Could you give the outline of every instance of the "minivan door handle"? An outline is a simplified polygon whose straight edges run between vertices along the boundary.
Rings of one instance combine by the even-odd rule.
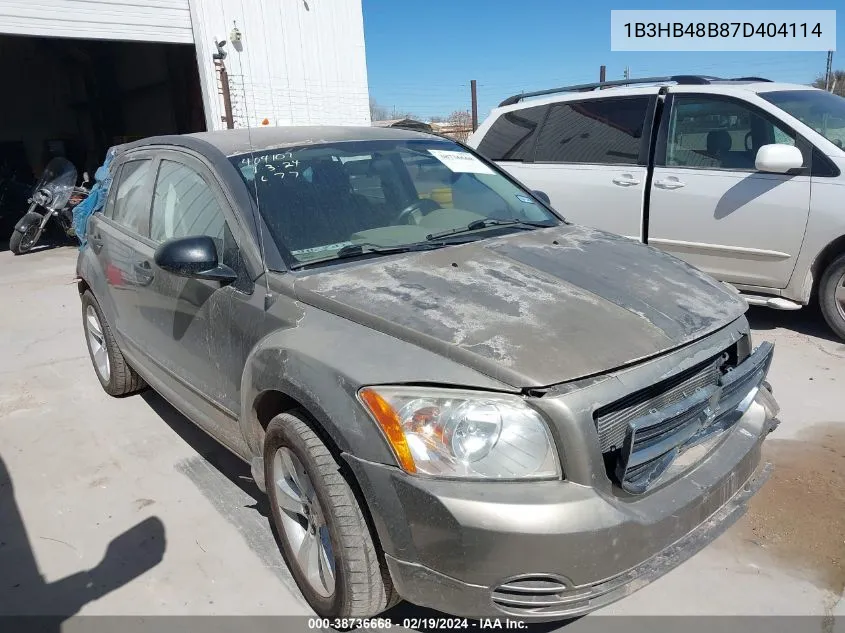
[[[654,180],[654,186],[662,189],[671,190],[681,188],[685,186],[685,183],[679,180],[678,178],[669,176],[664,180]]]
[[[632,174],[622,174],[622,175],[612,180],[614,184],[625,187],[639,185],[641,180],[634,178]]]

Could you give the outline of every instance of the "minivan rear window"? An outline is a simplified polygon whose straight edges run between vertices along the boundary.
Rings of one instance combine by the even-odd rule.
[[[641,142],[650,100],[649,96],[599,99],[553,105],[538,138],[534,161],[539,162],[585,163],[596,164],[637,164],[640,157]]]
[[[534,132],[541,121],[546,110],[546,106],[537,106],[503,113],[493,124],[479,145],[478,152],[492,160],[524,161],[528,159]]]

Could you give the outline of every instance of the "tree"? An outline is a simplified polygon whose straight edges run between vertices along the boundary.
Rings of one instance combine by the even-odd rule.
[[[371,120],[374,121],[386,120],[390,118],[387,108],[378,104],[375,99],[371,97],[369,101],[369,104]]]
[[[472,124],[472,118],[471,113],[467,110],[458,110],[451,113],[447,119],[447,121],[450,125],[464,127],[470,127]]]
[[[831,81],[834,85],[832,93],[845,97],[845,70],[836,70],[831,73]],[[825,89],[825,76],[823,75],[815,80],[812,85],[817,88]]]

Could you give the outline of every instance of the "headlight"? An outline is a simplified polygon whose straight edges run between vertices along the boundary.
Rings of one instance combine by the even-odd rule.
[[[406,472],[453,478],[532,479],[558,478],[561,474],[547,425],[519,396],[409,387],[369,387],[359,390],[359,398],[383,431],[401,466]]]

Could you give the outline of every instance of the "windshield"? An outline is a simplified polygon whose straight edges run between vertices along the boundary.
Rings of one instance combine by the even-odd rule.
[[[47,208],[60,209],[64,207],[70,198],[77,181],[77,173],[75,167],[66,158],[58,157],[51,160],[45,168],[41,178],[33,191],[46,190],[49,194],[49,198],[43,202]]]
[[[511,231],[556,225],[561,221],[539,204],[531,194],[517,186],[457,144],[443,139],[339,142],[269,150],[230,157],[253,195],[257,193],[261,215],[289,266],[299,267],[318,260],[326,261],[366,252],[370,255],[416,246],[435,247]]]
[[[762,98],[779,107],[811,128],[835,144],[841,149],[845,146],[845,98],[820,90],[795,90],[793,91],[778,91],[759,93]]]

